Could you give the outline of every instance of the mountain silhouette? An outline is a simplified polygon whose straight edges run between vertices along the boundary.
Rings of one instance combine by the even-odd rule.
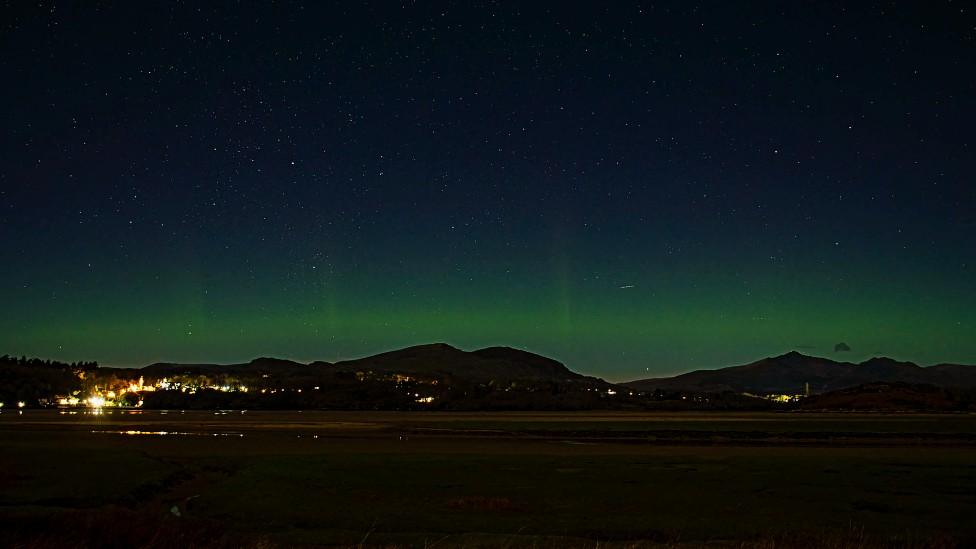
[[[444,343],[434,343],[409,347],[362,358],[333,363],[318,361],[307,364],[275,358],[259,358],[242,364],[197,364],[157,363],[144,367],[141,371],[154,375],[237,373],[307,373],[311,370],[326,372],[369,373],[377,375],[411,375],[440,378],[445,377],[478,382],[524,380],[558,382],[605,382],[573,372],[560,362],[531,352],[507,347],[491,347],[468,352]]]
[[[526,351],[507,347],[492,347],[466,352],[443,342],[408,347],[361,358],[335,362],[315,361],[308,364],[283,359],[264,357],[240,364],[200,364],[156,363],[137,370],[150,376],[228,374],[272,374],[282,378],[338,374],[345,375],[393,376],[397,375],[478,383],[505,383],[517,381],[610,387],[608,383],[598,378],[585,376],[572,371],[558,361]],[[642,379],[620,384],[631,389],[698,392],[777,393],[802,394],[808,383],[811,393],[822,393],[873,383],[899,383],[953,388],[976,387],[976,367],[957,364],[940,364],[926,367],[885,357],[875,357],[860,363],[841,362],[792,351],[782,355],[766,358],[747,364],[711,370],[699,370],[671,377]]]
[[[146,374],[161,376],[166,375],[193,375],[227,373],[254,373],[272,371],[282,373],[292,370],[305,370],[310,366],[289,360],[266,357],[260,357],[246,363],[232,364],[192,363],[187,364],[162,362],[153,364],[143,367],[140,371]]]
[[[637,380],[621,384],[637,390],[670,390],[704,392],[718,392],[727,391],[761,393],[803,393],[807,383],[813,393],[820,393],[872,383],[893,383],[924,384],[942,387],[976,387],[976,367],[952,364],[945,364],[923,367],[911,362],[903,362],[884,357],[876,357],[858,364],[805,355],[793,351],[783,355],[766,358],[748,364],[711,370],[699,370],[672,377]]]
[[[493,347],[467,352],[443,343],[416,346],[359,359],[335,363],[334,368],[341,371],[369,371],[388,374],[397,373],[408,374],[447,376],[481,381],[522,379],[529,380],[562,381],[581,380],[585,377],[573,372],[557,361],[530,352],[504,347]]]

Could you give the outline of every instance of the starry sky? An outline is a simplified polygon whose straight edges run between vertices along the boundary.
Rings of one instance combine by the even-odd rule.
[[[5,2],[0,9],[0,254],[0,352],[130,367],[160,360],[233,362],[268,355],[302,360],[350,358],[418,343],[444,341],[465,349],[507,344],[552,356],[583,373],[621,380],[745,362],[791,350],[853,361],[880,354],[923,362],[976,362],[976,195],[973,126],[976,115],[976,15],[964,1],[920,3],[615,2],[328,3],[68,2]]]

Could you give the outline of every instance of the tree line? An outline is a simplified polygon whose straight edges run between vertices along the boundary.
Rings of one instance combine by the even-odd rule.
[[[43,360],[39,358],[27,358],[26,356],[14,357],[8,355],[4,355],[0,357],[0,366],[16,366],[30,368],[46,368],[76,371],[89,371],[97,369],[98,365],[97,361],[79,361],[70,363],[47,359]]]

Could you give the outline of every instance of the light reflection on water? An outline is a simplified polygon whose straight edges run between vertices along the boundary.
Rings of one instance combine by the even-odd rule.
[[[217,437],[236,437],[240,438],[244,437],[244,433],[234,432],[212,432],[214,433],[200,432],[168,431],[121,430],[92,430],[91,433],[96,434],[112,434],[130,436],[197,436],[204,437],[208,436]]]
[[[110,434],[128,436],[176,436],[199,437],[232,437],[243,438],[245,433],[235,432],[201,432],[179,431],[169,431],[129,430],[91,430],[90,433],[95,434]],[[296,437],[300,439],[305,438],[317,440],[321,437],[317,434],[297,434]],[[401,436],[400,441],[406,438]]]
[[[148,415],[152,414],[165,415],[172,413],[185,414],[186,410],[151,410],[129,409],[91,408],[76,408],[72,409],[58,409],[58,415],[88,415],[92,416],[115,415]],[[212,415],[224,415],[237,414],[244,415],[248,410],[215,410]],[[19,411],[22,415],[24,411]]]
[[[94,416],[111,415],[139,415],[143,414],[143,410],[108,410],[101,408],[92,408],[88,409],[62,409],[58,411],[59,415],[90,415]]]
[[[272,434],[317,444],[330,440],[329,432],[346,433],[351,430],[377,432],[382,431],[385,424],[374,421],[349,421],[346,416],[317,418],[312,414],[303,414],[298,411],[274,412],[264,414],[242,409],[196,410],[137,410],[114,407],[94,408],[65,408],[56,409],[22,410],[6,410],[9,420],[0,416],[0,422],[25,429],[52,428],[83,433],[103,438],[120,438],[135,441],[139,436],[143,440],[161,437],[191,441],[220,440],[222,444],[231,439],[262,437]]]

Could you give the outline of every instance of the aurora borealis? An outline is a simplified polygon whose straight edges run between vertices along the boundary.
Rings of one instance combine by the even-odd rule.
[[[129,366],[159,361],[234,362],[267,355],[302,360],[349,358],[418,343],[442,341],[467,349],[503,344],[547,354],[579,372],[619,380],[741,363],[791,350],[853,361],[880,354],[923,363],[976,361],[976,195],[972,125],[976,111],[976,18],[959,3],[787,6],[775,3],[565,6],[485,2],[468,6],[267,4],[218,8],[159,4],[3,6],[0,39],[4,131],[0,140],[0,304],[0,353]],[[853,350],[833,353],[841,340]]]

